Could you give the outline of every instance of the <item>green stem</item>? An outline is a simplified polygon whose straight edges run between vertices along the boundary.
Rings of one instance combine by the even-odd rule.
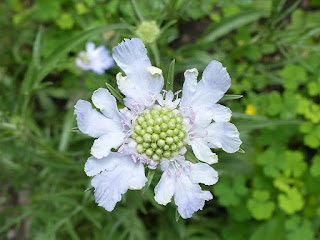
[[[151,49],[153,53],[155,60],[155,62],[156,66],[160,68],[160,56],[158,47],[156,43],[155,42],[151,44]]]

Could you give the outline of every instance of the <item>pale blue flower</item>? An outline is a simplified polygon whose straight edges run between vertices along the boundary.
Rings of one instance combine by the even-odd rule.
[[[109,51],[103,46],[102,45],[96,48],[95,49],[95,44],[89,41],[86,45],[86,51],[81,51],[75,61],[77,66],[82,69],[86,71],[91,70],[97,74],[102,75],[105,71],[115,65],[112,57],[110,55]]]
[[[88,176],[95,176],[92,181],[92,185],[95,189],[96,202],[107,210],[112,211],[122,195],[129,189],[140,189],[146,184],[145,170],[144,165],[151,169],[156,169],[159,163],[163,172],[161,179],[155,189],[155,200],[160,204],[165,205],[170,202],[173,196],[179,213],[184,218],[190,218],[193,213],[203,208],[206,201],[212,199],[212,194],[208,191],[203,191],[199,184],[214,185],[218,179],[218,173],[208,165],[218,162],[217,155],[209,148],[220,148],[229,153],[233,153],[239,150],[241,142],[237,128],[230,122],[231,114],[230,109],[217,103],[231,85],[231,80],[225,68],[218,61],[212,61],[204,70],[201,81],[197,81],[198,71],[194,69],[187,70],[184,75],[185,79],[182,91],[182,97],[178,98],[181,91],[175,92],[163,90],[164,82],[161,69],[152,66],[147,55],[147,51],[141,39],[126,40],[113,49],[113,58],[126,75],[120,73],[116,76],[119,89],[125,96],[124,101],[126,108],[118,110],[115,98],[105,89],[100,88],[93,93],[92,101],[96,108],[100,109],[101,113],[92,108],[91,102],[80,100],[76,103],[75,110],[79,130],[96,139],[91,149],[91,156],[84,167]],[[190,145],[196,157],[205,163],[191,163],[185,159],[186,145]],[[111,153],[111,148],[118,151]]]

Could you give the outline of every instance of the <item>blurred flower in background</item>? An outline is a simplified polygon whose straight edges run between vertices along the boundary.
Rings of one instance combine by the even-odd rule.
[[[87,43],[86,44],[86,51],[81,51],[75,61],[76,65],[80,68],[86,71],[91,70],[95,73],[99,75],[103,75],[105,71],[113,66],[114,66],[114,62],[109,52],[105,47],[101,45],[96,48],[94,43],[93,42],[89,42]]]

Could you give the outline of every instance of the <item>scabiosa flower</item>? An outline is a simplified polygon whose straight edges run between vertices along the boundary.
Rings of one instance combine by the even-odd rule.
[[[114,65],[114,62],[108,50],[103,46],[102,45],[96,48],[95,49],[95,44],[91,42],[87,42],[89,43],[86,43],[86,51],[81,51],[75,61],[76,65],[80,68],[86,71],[91,70],[95,73],[99,75],[102,75],[105,71],[106,70],[110,68]]]
[[[91,107],[91,103],[79,99],[75,107],[75,112],[79,129],[84,133],[96,139],[91,149],[92,156],[88,160],[85,166],[85,171],[88,176],[95,176],[92,180],[92,185],[95,189],[95,198],[97,203],[109,211],[113,210],[117,202],[121,200],[121,195],[129,189],[140,189],[146,184],[145,170],[144,166],[154,170],[159,164],[163,172],[160,180],[155,189],[155,200],[160,204],[165,205],[170,202],[173,196],[179,213],[184,218],[190,218],[193,213],[203,208],[205,202],[213,198],[212,194],[208,191],[203,191],[199,184],[212,185],[218,181],[218,174],[209,164],[217,163],[218,157],[209,148],[220,148],[229,153],[236,152],[241,144],[237,128],[230,122],[231,112],[228,108],[217,103],[231,85],[231,80],[225,68],[218,61],[212,61],[204,70],[201,81],[197,81],[198,71],[194,69],[187,70],[184,75],[185,81],[182,90],[175,92],[163,90],[164,82],[161,69],[152,66],[147,55],[147,51],[141,39],[126,40],[113,49],[113,57],[119,67],[123,69],[126,76],[119,72],[116,77],[119,88],[124,95],[125,108],[118,110],[115,99],[107,89],[100,88],[93,93],[92,101],[96,108],[100,109],[101,113]],[[190,145],[196,157],[206,163],[193,163],[185,159],[186,145]],[[111,148],[118,151],[111,153]],[[178,97],[182,91],[182,98]]]

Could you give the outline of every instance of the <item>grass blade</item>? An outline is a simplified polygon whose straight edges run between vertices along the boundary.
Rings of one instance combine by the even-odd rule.
[[[124,105],[123,97],[121,93],[110,85],[109,83],[106,83],[106,85],[111,94],[123,105]]]
[[[208,28],[208,29],[202,36],[198,42],[200,45],[203,44],[210,44],[219,38],[227,34],[233,30],[237,29],[245,25],[255,21],[259,19],[265,15],[267,11],[246,11],[232,16],[228,18],[226,18],[217,24],[215,24],[212,26]]]
[[[168,90],[169,92],[169,90],[173,91],[174,74],[175,63],[175,59],[173,59],[171,63],[170,63],[168,75],[166,83],[166,90]]]

